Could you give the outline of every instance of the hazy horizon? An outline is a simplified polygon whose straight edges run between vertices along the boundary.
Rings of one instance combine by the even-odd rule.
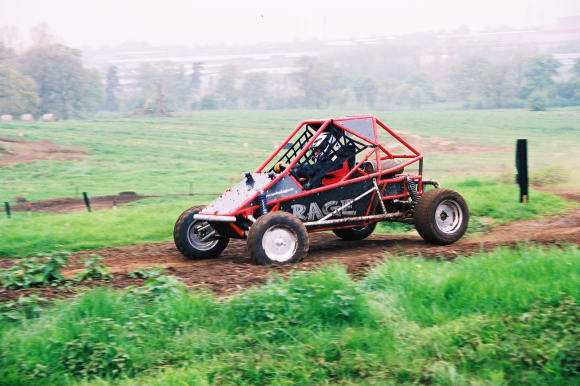
[[[549,25],[555,23],[559,17],[580,15],[580,2],[572,0],[548,1],[513,1],[489,0],[485,2],[475,2],[456,0],[429,1],[413,0],[404,3],[392,1],[366,0],[339,4],[326,0],[316,2],[297,0],[290,5],[260,0],[240,2],[225,0],[210,2],[192,2],[169,0],[162,3],[141,2],[137,0],[113,1],[109,0],[93,1],[58,0],[49,2],[38,0],[7,1],[0,0],[0,27],[15,27],[19,33],[15,38],[23,45],[30,44],[30,29],[42,23],[47,23],[49,30],[68,46],[96,48],[107,45],[117,45],[132,41],[146,42],[155,45],[253,44],[263,42],[288,42],[313,39],[331,40],[393,35],[427,31],[450,32],[465,24],[473,31],[504,26],[514,28]]]

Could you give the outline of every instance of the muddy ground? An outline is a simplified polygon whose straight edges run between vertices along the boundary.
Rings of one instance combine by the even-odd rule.
[[[68,146],[62,146],[47,140],[39,141],[29,141],[21,139],[4,137],[0,137],[0,167],[7,166],[11,164],[20,163],[26,164],[36,160],[55,160],[59,161],[78,160],[87,154],[84,150],[72,145]]]
[[[366,240],[354,242],[344,241],[329,233],[310,234],[310,253],[304,261],[290,266],[256,266],[248,257],[245,241],[233,239],[219,259],[192,261],[185,259],[176,249],[172,242],[109,248],[76,254],[71,260],[72,267],[63,271],[66,278],[73,277],[80,269],[78,263],[80,258],[94,253],[104,257],[104,263],[114,275],[113,280],[83,283],[67,288],[62,286],[23,290],[10,290],[0,289],[0,301],[6,301],[30,293],[36,293],[44,297],[74,296],[77,292],[89,287],[107,285],[116,288],[125,288],[131,285],[139,285],[144,280],[128,278],[128,273],[134,270],[154,266],[163,267],[167,273],[179,277],[191,288],[209,289],[223,296],[266,282],[273,273],[285,275],[294,270],[308,270],[321,265],[336,262],[343,264],[354,277],[364,276],[368,269],[390,255],[422,256],[427,258],[444,259],[453,259],[460,255],[469,255],[483,250],[488,251],[502,245],[514,246],[518,243],[531,242],[544,245],[580,244],[580,208],[576,208],[565,215],[551,216],[536,220],[517,221],[494,228],[491,232],[482,236],[465,238],[449,246],[436,246],[425,243],[418,235],[372,235]],[[561,191],[561,195],[571,200],[580,202],[580,193]],[[12,265],[15,259],[0,260],[0,268],[6,268]]]

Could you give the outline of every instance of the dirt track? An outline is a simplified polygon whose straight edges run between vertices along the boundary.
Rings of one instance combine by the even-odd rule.
[[[368,268],[385,258],[387,252],[391,254],[421,255],[425,257],[452,259],[460,255],[468,255],[483,250],[490,250],[500,245],[514,246],[519,242],[528,241],[546,245],[569,243],[580,244],[580,207],[563,216],[552,216],[537,220],[518,221],[494,228],[490,233],[480,237],[465,238],[450,246],[435,246],[427,244],[418,236],[410,235],[372,235],[366,240],[355,242],[342,241],[332,234],[311,234],[311,246],[309,256],[302,262],[292,266],[273,266],[269,267],[254,265],[248,257],[245,241],[232,240],[220,258],[211,260],[193,261],[186,260],[175,248],[174,243],[157,243],[114,248],[109,248],[77,254],[71,262],[78,262],[79,258],[94,253],[105,258],[104,262],[114,275],[114,278],[106,283],[115,288],[123,288],[141,283],[142,280],[129,278],[127,274],[133,270],[156,265],[164,267],[168,273],[179,277],[192,288],[211,289],[222,296],[254,285],[264,283],[273,272],[283,275],[293,270],[306,270],[324,263],[338,262],[347,266],[350,273],[356,276],[363,275]],[[5,301],[30,292],[38,292],[40,296],[50,297],[75,295],[63,287],[47,287],[40,289],[10,291],[0,290],[0,301]],[[573,192],[557,192],[569,200],[580,201],[580,194]],[[73,268],[63,271],[66,277],[73,277],[80,268]],[[6,259],[0,262],[0,268],[5,268],[13,264],[14,259]],[[81,286],[98,286],[103,282],[92,282]]]

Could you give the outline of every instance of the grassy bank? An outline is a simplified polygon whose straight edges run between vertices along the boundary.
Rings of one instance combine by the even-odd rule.
[[[557,249],[521,247],[515,250],[505,249],[460,259],[453,263],[415,259],[390,259],[375,268],[365,280],[354,283],[341,266],[326,267],[314,272],[303,272],[227,299],[217,299],[210,294],[188,292],[170,280],[156,279],[131,293],[100,289],[58,303],[37,318],[18,322],[0,321],[0,378],[4,384],[70,384],[74,383],[139,385],[226,384],[419,383],[455,384],[572,384],[579,374],[577,337],[580,314],[580,250],[576,247]]]
[[[0,257],[24,256],[64,249],[74,251],[151,242],[171,241],[174,223],[182,211],[196,204],[208,201],[201,197],[158,198],[143,200],[129,205],[117,210],[99,211],[91,213],[81,212],[62,214],[33,214],[29,217],[24,213],[17,213],[11,220],[0,218],[0,229],[2,233],[0,248]],[[518,192],[516,187],[491,181],[468,180],[448,186],[464,195],[470,208],[471,217],[468,234],[488,231],[492,226],[514,220],[535,218],[545,215],[561,213],[573,205],[554,195],[532,191],[530,204],[522,205],[517,200]],[[405,232],[414,227],[400,224],[381,224],[377,231],[382,233]]]

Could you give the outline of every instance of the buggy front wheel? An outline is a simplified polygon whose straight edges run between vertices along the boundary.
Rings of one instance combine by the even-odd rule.
[[[195,214],[199,213],[201,207],[194,207],[183,212],[176,222],[174,229],[174,241],[177,248],[183,255],[189,259],[199,259],[214,258],[220,255],[222,251],[226,248],[229,242],[229,238],[217,236],[215,231],[208,222],[193,219]]]
[[[248,233],[247,245],[250,255],[255,262],[263,265],[296,263],[305,257],[309,248],[309,238],[306,228],[300,220],[291,214],[284,212],[270,212],[258,218],[251,227]]]

